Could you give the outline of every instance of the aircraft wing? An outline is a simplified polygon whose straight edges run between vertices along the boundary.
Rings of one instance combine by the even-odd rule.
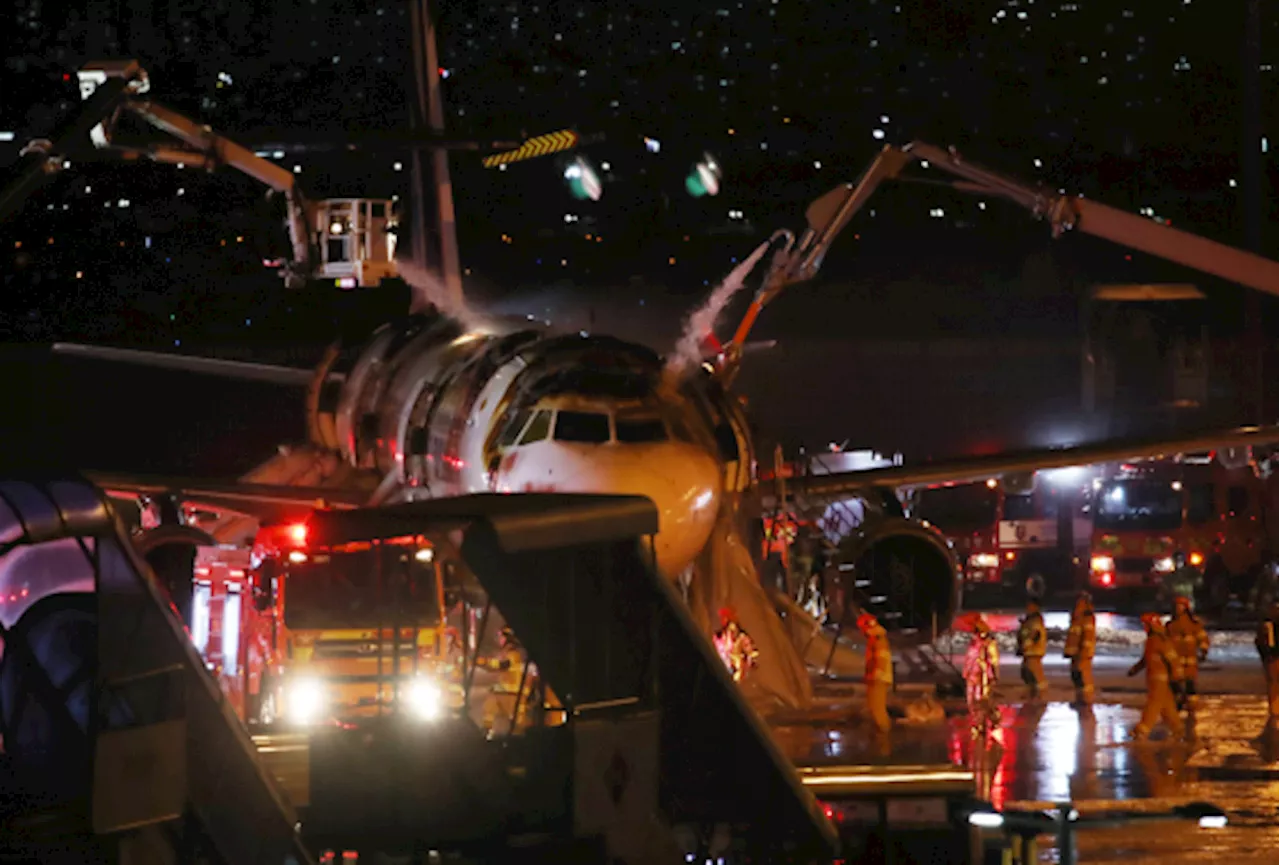
[[[1225,448],[1275,445],[1280,428],[1270,425],[1211,430],[1179,436],[1155,438],[1115,439],[1067,448],[1031,450],[911,465],[807,476],[788,482],[809,496],[833,497],[874,486],[887,487],[917,486],[948,482],[973,482],[1008,474],[1145,458],[1153,458]]]
[[[321,505],[333,508],[352,509],[368,504],[371,492],[344,488],[295,486],[194,478],[145,476],[86,471],[83,475],[110,495],[125,498],[170,494],[190,504],[271,521],[279,521],[298,517]]]
[[[69,343],[56,343],[51,346],[54,353],[69,356],[133,364],[163,369],[175,370],[245,381],[255,381],[288,386],[308,386],[316,376],[314,370],[278,365],[104,346]],[[326,378],[330,381],[340,381],[345,377],[340,373],[330,372]]]

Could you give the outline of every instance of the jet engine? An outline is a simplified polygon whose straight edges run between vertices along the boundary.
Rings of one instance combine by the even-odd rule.
[[[956,558],[943,535],[934,528],[900,516],[876,516],[851,531],[839,544],[836,558],[845,599],[875,614],[887,630],[913,636],[923,641],[931,639],[935,630],[940,633],[949,626],[958,608],[959,571]]]

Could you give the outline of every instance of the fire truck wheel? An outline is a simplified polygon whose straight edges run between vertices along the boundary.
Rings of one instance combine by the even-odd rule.
[[[1028,598],[1039,600],[1044,597],[1047,589],[1047,584],[1045,579],[1040,573],[1036,572],[1031,574],[1025,581],[1025,587]]]

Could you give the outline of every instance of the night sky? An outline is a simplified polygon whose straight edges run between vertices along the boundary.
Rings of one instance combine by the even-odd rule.
[[[600,202],[573,200],[556,157],[485,171],[474,152],[451,156],[468,293],[503,312],[552,320],[555,327],[616,332],[666,348],[686,310],[775,227],[800,228],[806,203],[838,183],[853,179],[883,144],[925,139],[1023,179],[1082,193],[1275,258],[1277,230],[1277,7],[1201,0],[992,0],[815,2],[811,1],[442,3],[441,50],[449,130],[459,135],[517,138],[571,126],[599,140],[582,151],[605,181]],[[1071,441],[1111,433],[1275,414],[1276,301],[1249,303],[1243,290],[1081,236],[1055,241],[1022,211],[923,183],[884,188],[832,249],[820,278],[785,295],[763,317],[757,335],[779,346],[752,358],[742,381],[765,439],[819,447],[831,439],[922,456]],[[38,345],[61,338],[185,351],[209,348],[304,364],[341,324],[358,331],[403,301],[391,288],[360,299],[286,293],[264,261],[287,251],[278,209],[253,182],[227,169],[212,175],[167,167],[73,164],[0,227],[0,339],[12,344],[0,358],[12,381],[9,453],[85,454],[76,461],[116,467],[239,470],[299,429],[287,393],[47,359]],[[0,169],[17,170],[20,145],[51,130],[76,105],[75,70],[85,58],[138,57],[151,72],[154,97],[249,145],[319,134],[335,138],[405,125],[411,85],[404,5],[393,2],[93,2],[58,5],[22,0],[9,6],[0,93]],[[1172,418],[1146,405],[1087,417],[1081,407],[1081,349],[1090,287],[1116,281],[1193,281],[1208,300],[1156,310],[1107,333],[1124,342],[1155,330],[1152,352],[1167,353],[1172,335],[1203,332],[1211,344],[1207,408],[1193,417]],[[408,195],[405,153],[285,154],[312,197]],[[684,179],[705,152],[726,169],[719,195],[691,198]],[[1238,349],[1255,320],[1262,339],[1260,387],[1245,393]],[[1133,361],[1123,393],[1164,392],[1148,368]],[[722,336],[736,324],[736,306],[721,325]]]

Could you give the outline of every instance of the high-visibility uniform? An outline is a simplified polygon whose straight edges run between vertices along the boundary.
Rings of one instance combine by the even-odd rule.
[[[1274,721],[1280,713],[1280,696],[1278,696],[1278,659],[1280,655],[1278,644],[1280,637],[1278,621],[1274,613],[1260,622],[1255,642],[1264,670],[1267,681],[1269,717]]]
[[[1022,678],[1029,688],[1029,697],[1038,698],[1042,690],[1047,687],[1043,669],[1043,660],[1047,647],[1047,635],[1042,614],[1037,611],[1027,613],[1019,628],[1018,635],[1019,652],[1023,659],[1021,673]]]
[[[881,732],[887,732],[892,725],[887,710],[887,697],[893,686],[893,669],[890,648],[885,630],[877,623],[869,628],[866,634],[867,640],[865,654],[864,680],[867,690],[867,698],[868,710],[874,725]]]
[[[1141,718],[1134,731],[1134,739],[1145,739],[1157,722],[1163,719],[1174,736],[1181,737],[1184,732],[1181,718],[1178,712],[1171,687],[1171,682],[1181,680],[1180,659],[1162,626],[1157,626],[1148,631],[1143,657],[1130,669],[1129,674],[1133,675],[1145,668],[1146,674],[1147,697]]]
[[[1093,660],[1096,648],[1096,618],[1092,610],[1084,607],[1078,607],[1072,614],[1063,655],[1070,659],[1071,677],[1076,690],[1077,702],[1085,705],[1092,704],[1094,697]]]
[[[975,633],[967,651],[963,671],[966,684],[966,696],[972,724],[971,731],[975,734],[985,734],[998,724],[999,713],[991,701],[991,692],[999,676],[999,651],[993,635],[988,632],[980,635]]]
[[[741,682],[749,670],[757,666],[759,653],[748,633],[735,621],[728,621],[713,637],[713,643],[735,682]]]
[[[1187,611],[1176,615],[1166,627],[1169,639],[1178,654],[1182,672],[1181,689],[1185,707],[1190,711],[1195,711],[1197,701],[1196,680],[1198,672],[1198,663],[1206,657],[1209,650],[1209,639],[1205,629],[1198,618],[1191,612]]]

